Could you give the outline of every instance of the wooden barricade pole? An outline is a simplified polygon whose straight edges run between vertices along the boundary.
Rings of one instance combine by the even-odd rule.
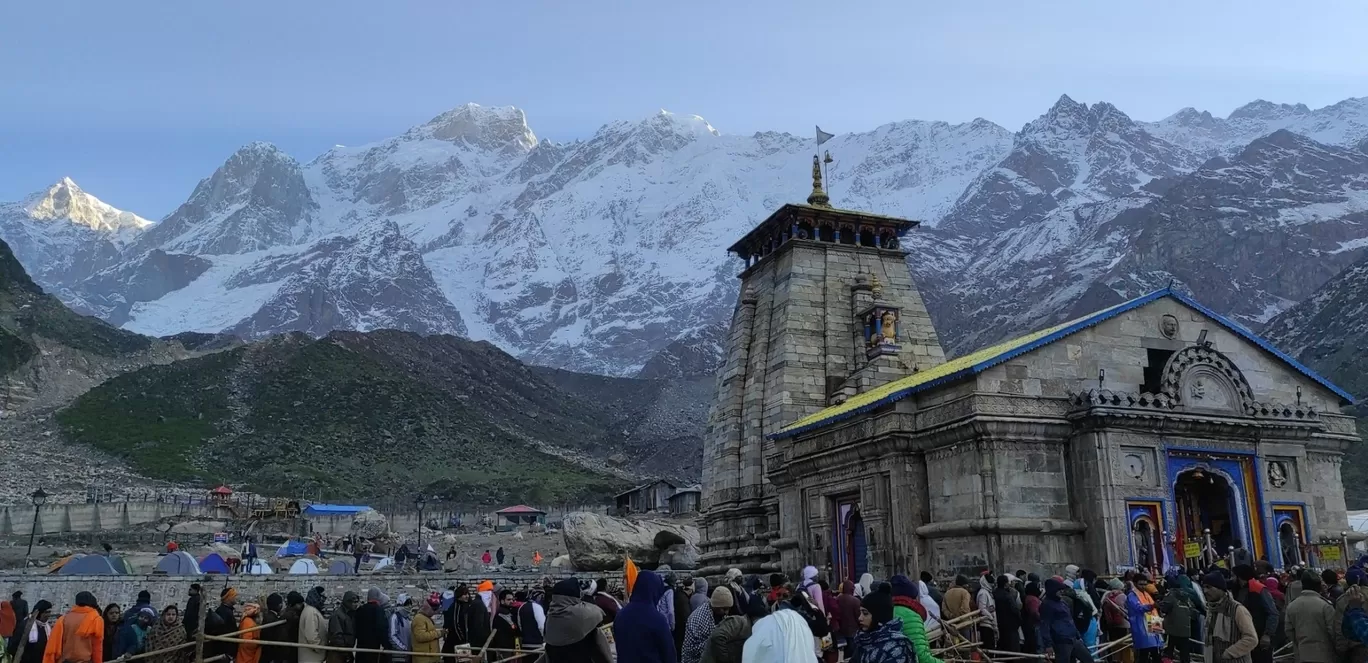
[[[194,661],[197,663],[206,663],[204,656],[204,648],[206,635],[205,628],[208,610],[208,603],[206,598],[204,589],[202,587],[199,595],[200,601],[198,615],[198,627],[195,636],[195,644]]]

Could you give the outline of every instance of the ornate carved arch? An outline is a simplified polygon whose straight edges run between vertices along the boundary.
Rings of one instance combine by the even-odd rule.
[[[1175,402],[1190,408],[1225,410],[1250,415],[1255,413],[1256,405],[1251,386],[1234,362],[1218,351],[1208,346],[1190,346],[1174,354],[1165,365],[1161,390]]]

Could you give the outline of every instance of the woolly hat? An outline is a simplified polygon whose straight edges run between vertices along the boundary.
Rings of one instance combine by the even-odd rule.
[[[52,603],[44,599],[40,599],[35,605],[32,613],[36,615],[52,608]]]
[[[151,593],[147,590],[141,590],[137,596],[137,603],[151,603]]]
[[[893,596],[898,596],[912,598],[917,598],[917,589],[915,585],[907,576],[899,574],[892,577],[889,582]]]
[[[875,626],[881,625],[893,619],[893,599],[889,583],[879,583],[872,593],[865,596],[861,602],[862,607],[870,613]]]
[[[1202,583],[1205,587],[1209,587],[1226,591],[1228,587],[1225,576],[1218,572],[1208,573],[1208,574],[1202,578]]]
[[[711,607],[721,609],[731,609],[734,605],[734,597],[731,591],[725,587],[718,587],[713,590],[710,599],[710,603]]]

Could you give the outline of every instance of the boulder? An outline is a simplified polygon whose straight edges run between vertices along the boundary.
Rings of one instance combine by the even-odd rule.
[[[366,539],[375,539],[386,538],[389,534],[390,528],[386,517],[374,509],[360,512],[355,515],[351,524],[350,531],[351,535]]]
[[[685,543],[671,545],[661,553],[660,559],[661,565],[669,565],[672,569],[689,570],[695,570],[698,566],[699,551],[697,546]]]
[[[605,571],[621,569],[625,557],[629,556],[642,568],[655,568],[662,563],[662,555],[673,548],[681,548],[679,552],[670,552],[670,566],[677,570],[689,570],[696,567],[698,532],[696,527],[661,520],[621,518],[588,512],[573,512],[565,516],[563,535],[570,560],[576,571]],[[666,545],[658,548],[657,540]],[[690,554],[683,553],[689,549],[694,551]]]

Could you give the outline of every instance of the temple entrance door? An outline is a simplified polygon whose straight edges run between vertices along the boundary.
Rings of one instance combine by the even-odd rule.
[[[1134,557],[1138,568],[1151,572],[1160,568],[1157,544],[1158,537],[1149,519],[1140,519],[1136,522],[1133,540],[1135,548]]]
[[[1279,528],[1278,533],[1279,545],[1281,552],[1281,559],[1283,568],[1288,568],[1294,565],[1302,565],[1302,559],[1300,545],[1300,536],[1292,522],[1284,522]]]
[[[857,581],[864,573],[868,572],[868,548],[863,519],[858,510],[854,510],[849,518],[846,530],[850,548],[848,557],[851,561],[852,575],[851,579]]]
[[[1203,468],[1199,467],[1180,473],[1174,485],[1177,521],[1184,541],[1201,541],[1205,530],[1210,530],[1211,544],[1217,556],[1223,556],[1230,547],[1244,545],[1236,516],[1235,495],[1233,489],[1225,477]]]

